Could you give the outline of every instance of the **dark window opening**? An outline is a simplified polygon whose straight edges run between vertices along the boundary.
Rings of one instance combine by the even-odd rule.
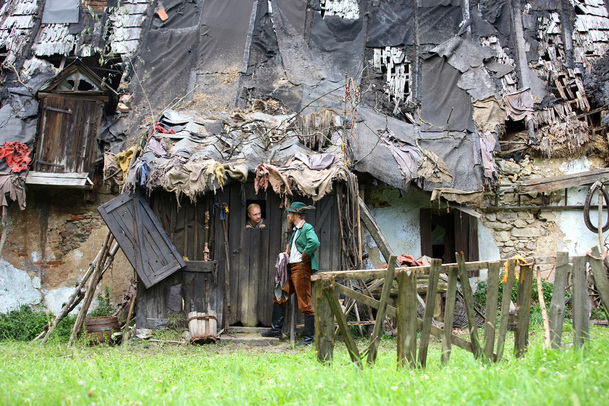
[[[263,223],[266,223],[266,217],[267,219],[266,210],[266,201],[264,200],[248,200],[246,201],[245,212],[245,216],[244,216],[246,224],[249,222],[248,209],[251,204],[256,204],[260,206],[261,216]]]

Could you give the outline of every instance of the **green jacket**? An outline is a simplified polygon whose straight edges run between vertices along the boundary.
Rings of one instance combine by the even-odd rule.
[[[319,267],[316,255],[316,251],[320,245],[320,243],[313,226],[310,224],[305,222],[301,229],[295,242],[296,247],[300,253],[305,253],[311,256],[311,265],[313,271],[318,271]]]

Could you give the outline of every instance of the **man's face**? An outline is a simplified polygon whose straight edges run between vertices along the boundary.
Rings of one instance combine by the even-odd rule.
[[[295,214],[293,212],[289,212],[288,210],[287,214],[287,218],[289,226],[293,226],[295,221]]]
[[[248,212],[248,216],[252,224],[252,225],[256,226],[261,220],[261,209],[258,207],[254,207]]]

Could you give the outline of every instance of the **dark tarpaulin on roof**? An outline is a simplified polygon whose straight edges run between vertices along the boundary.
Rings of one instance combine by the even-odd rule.
[[[162,5],[167,14],[168,20],[162,21],[156,13],[152,21],[152,29],[161,28],[179,28],[195,27],[199,25],[201,13],[201,6],[198,4],[204,1],[196,1],[192,0],[188,1],[180,0],[163,0]]]
[[[419,44],[439,44],[453,36],[459,31],[459,25],[463,19],[461,7],[441,6],[435,7],[420,7],[417,12],[419,17]]]
[[[351,20],[333,16],[322,18],[319,13],[315,13],[311,33],[311,47],[313,51],[317,51],[313,55],[323,60],[328,74],[327,79],[336,82],[344,82],[345,72],[351,77],[357,77],[361,68],[361,55],[363,54],[365,45],[365,32],[363,20]]]
[[[296,31],[304,35],[305,31],[305,24],[307,4],[307,0],[276,0],[276,3],[279,8]]]
[[[405,190],[410,186],[402,176],[397,163],[390,149],[379,138],[384,130],[390,130],[395,137],[416,146],[417,131],[414,125],[377,113],[366,107],[360,106],[356,134],[357,147],[354,148],[354,170],[368,173],[391,186]],[[450,131],[439,134],[429,133],[419,134],[419,145],[424,149],[432,151],[443,160],[453,175],[453,188],[465,191],[480,191],[483,183],[483,171],[481,163],[479,141],[476,133]],[[423,190],[430,191],[439,185],[423,181]]]
[[[80,4],[80,0],[46,0],[43,13],[42,22],[43,24],[70,23],[78,23],[79,19]]]
[[[466,130],[475,131],[475,126],[472,119],[472,113],[471,98],[467,92],[457,86],[461,76],[460,72],[448,64],[444,57],[434,56],[423,62],[422,71],[422,81],[421,116],[424,121],[433,125],[433,128],[423,122],[422,129],[429,131],[440,131],[448,129],[452,131],[461,131]]]
[[[203,9],[203,14],[201,24],[201,34],[200,53],[197,68],[199,72],[226,72],[228,68],[243,69],[243,63],[248,44],[247,40],[250,29],[250,23],[253,8],[256,3],[256,0],[206,0]]]
[[[388,46],[411,45],[414,43],[414,5],[412,0],[402,0],[400,1],[393,1],[370,7],[369,12],[367,47],[383,47]]]

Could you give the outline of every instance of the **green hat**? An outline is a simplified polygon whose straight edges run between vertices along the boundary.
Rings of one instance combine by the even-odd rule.
[[[298,213],[303,214],[307,212],[308,210],[315,209],[315,207],[313,206],[308,206],[301,202],[293,202],[287,209],[288,212]]]

